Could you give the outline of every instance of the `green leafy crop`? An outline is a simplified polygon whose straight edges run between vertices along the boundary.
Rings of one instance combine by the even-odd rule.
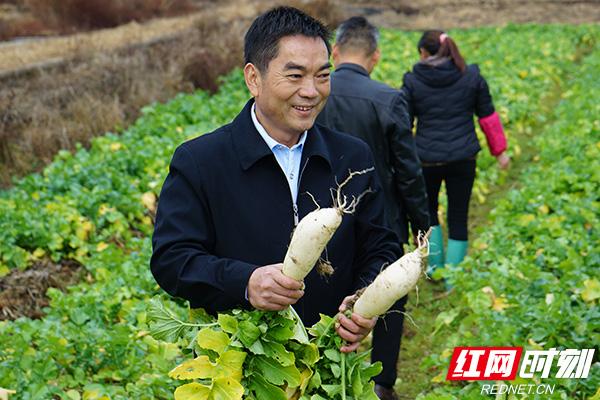
[[[347,355],[343,364],[334,335],[316,345],[329,317],[311,328],[313,347],[296,339],[283,341],[295,319],[282,313],[270,320],[231,314],[229,319],[189,314],[180,300],[170,301],[167,314],[148,314],[148,301],[161,292],[149,270],[153,211],[174,150],[181,143],[231,121],[249,97],[240,70],[225,76],[220,90],[214,97],[202,92],[179,95],[168,103],[145,106],[141,117],[120,135],[110,134],[94,139],[89,149],[79,148],[75,153],[61,152],[43,172],[22,178],[12,189],[0,192],[0,276],[47,259],[57,263],[75,259],[84,266],[84,280],[64,292],[51,289],[44,319],[0,321],[0,388],[15,390],[17,399],[170,399],[181,381],[168,375],[173,366],[185,362],[193,350],[209,359],[200,377],[189,380],[191,393],[213,390],[215,398],[226,381],[208,387],[239,359],[202,346],[184,332],[198,336],[203,329],[225,332],[232,351],[245,351],[241,381],[245,392],[262,399],[291,386],[315,399],[335,399],[345,386],[346,396],[368,395],[368,378],[376,369],[356,369],[368,356]],[[498,27],[450,31],[468,61],[478,63],[491,88],[497,110],[507,130],[510,156],[518,158],[526,144],[536,149],[530,168],[522,173],[519,190],[506,191],[489,216],[489,226],[473,244],[471,256],[460,271],[451,271],[447,277],[455,286],[452,309],[440,313],[436,335],[447,337],[447,350],[456,345],[503,345],[581,347],[599,343],[598,286],[598,226],[599,138],[600,122],[598,25],[509,25]],[[383,58],[373,76],[399,88],[403,74],[418,59],[415,48],[419,33],[383,30],[381,40]],[[507,175],[493,167],[495,160],[484,149],[479,156],[474,200],[481,203]],[[588,381],[558,382],[562,398],[592,397],[600,384],[598,366],[594,366]],[[438,378],[425,398],[476,398],[477,384],[464,386],[442,383]],[[147,320],[159,316],[184,323],[217,325],[204,326],[163,325],[164,333],[179,330],[159,341],[150,335]],[[424,360],[422,368],[441,374],[447,369],[447,351]],[[279,332],[249,342],[263,325],[280,321]],[[284,377],[272,373],[269,362],[288,363],[297,370]],[[548,93],[558,92],[559,98],[548,106]],[[319,359],[304,352],[300,349],[314,349]],[[517,142],[517,132],[530,143]],[[308,368],[313,373],[306,383]]]
[[[313,338],[309,340],[308,332],[292,307],[278,312],[235,310],[212,317],[199,309],[192,310],[188,319],[184,321],[166,307],[158,297],[151,301],[148,313],[150,332],[155,339],[176,342],[181,345],[186,353],[193,352],[193,356],[170,371],[169,377],[187,382],[175,390],[175,400],[228,399],[312,400],[325,399],[376,399],[370,379],[381,371],[380,364],[370,365],[368,361],[369,352],[346,355],[339,351],[343,341],[333,330],[334,318],[323,315],[318,323],[309,330]]]

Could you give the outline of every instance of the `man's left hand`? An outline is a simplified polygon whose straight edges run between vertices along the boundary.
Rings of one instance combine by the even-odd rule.
[[[336,322],[336,330],[339,336],[346,341],[345,345],[341,347],[340,352],[349,353],[355,351],[358,347],[361,341],[369,334],[376,324],[377,317],[370,319],[365,318],[356,313],[352,313],[351,318],[346,317],[344,313],[349,307],[347,305],[355,300],[355,295],[345,297],[339,308],[340,314],[338,314],[338,322]]]

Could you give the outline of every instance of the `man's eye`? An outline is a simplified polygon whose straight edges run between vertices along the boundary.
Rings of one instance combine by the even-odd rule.
[[[288,77],[292,79],[300,79],[302,76],[299,74],[289,74]]]
[[[324,80],[329,78],[330,76],[330,74],[328,73],[324,74],[322,74],[317,77],[321,79],[323,79]]]

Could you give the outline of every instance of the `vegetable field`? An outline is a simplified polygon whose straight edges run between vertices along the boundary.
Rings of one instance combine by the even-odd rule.
[[[478,63],[491,88],[497,109],[507,129],[510,153],[518,167],[508,172],[499,172],[485,148],[479,158],[473,205],[490,211],[477,221],[469,256],[458,269],[441,272],[454,288],[443,300],[436,300],[429,283],[421,280],[422,302],[411,296],[409,311],[419,328],[416,335],[402,339],[413,353],[401,352],[400,361],[409,358],[418,374],[400,378],[399,389],[409,398],[432,399],[480,399],[480,382],[457,384],[444,380],[454,346],[521,346],[526,349],[573,348],[597,348],[600,341],[600,25],[508,25],[504,27],[450,31],[470,63]],[[19,318],[0,322],[0,387],[15,391],[11,399],[170,399],[179,383],[167,373],[190,357],[184,346],[156,340],[149,334],[148,317],[150,299],[161,294],[149,271],[150,238],[157,199],[171,157],[177,145],[230,121],[249,98],[239,69],[225,76],[220,91],[211,97],[206,92],[178,96],[167,103],[147,106],[138,120],[120,134],[109,133],[94,140],[89,149],[80,148],[74,154],[62,151],[42,173],[24,177],[11,190],[0,193],[0,277],[48,262],[57,264],[78,263],[84,271],[80,282],[64,290],[48,289],[49,304],[42,319]],[[403,74],[417,60],[416,45],[419,33],[387,30],[382,32],[382,61],[373,76],[394,86],[401,84]],[[588,379],[548,379],[543,382],[557,385],[551,399],[600,399],[600,364],[597,353]],[[182,321],[189,319],[185,303],[163,298],[169,309]],[[317,355],[303,354],[315,364]]]

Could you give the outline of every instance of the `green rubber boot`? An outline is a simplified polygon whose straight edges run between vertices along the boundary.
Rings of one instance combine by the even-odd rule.
[[[461,241],[452,239],[448,239],[448,245],[447,250],[446,259],[445,263],[451,265],[457,265],[461,263],[465,256],[467,252],[468,245],[468,241]]]
[[[428,270],[428,274],[430,275],[438,268],[443,267],[444,263],[444,246],[442,230],[440,226],[438,225],[431,227],[432,230],[430,235],[429,242]]]

